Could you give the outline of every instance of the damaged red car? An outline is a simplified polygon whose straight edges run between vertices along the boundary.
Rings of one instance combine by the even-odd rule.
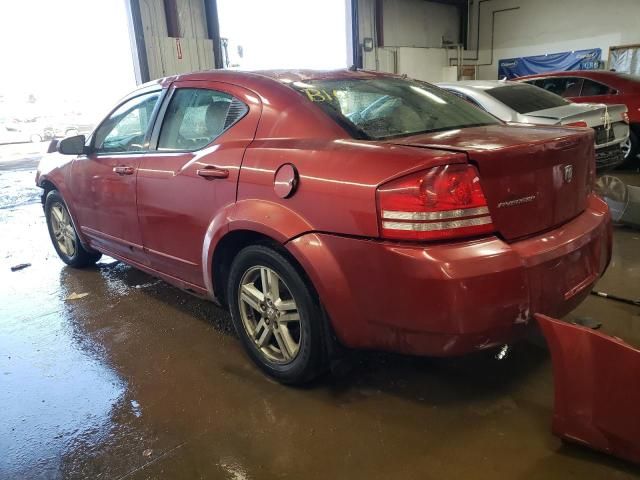
[[[145,85],[121,101],[88,138],[77,136],[60,141],[57,152],[44,158],[37,174],[51,240],[62,260],[73,267],[87,267],[104,253],[163,279],[184,290],[227,306],[245,350],[260,368],[284,383],[304,383],[326,369],[336,345],[435,356],[459,355],[514,341],[525,333],[535,312],[561,317],[581,302],[609,263],[611,247],[610,218],[606,204],[592,192],[595,170],[592,131],[583,128],[509,126],[449,93],[425,83],[383,74],[348,70],[328,72],[288,71],[252,72],[213,71],[170,77]]]

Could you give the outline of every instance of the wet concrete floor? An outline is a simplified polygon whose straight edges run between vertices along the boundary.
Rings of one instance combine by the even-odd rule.
[[[456,359],[435,360],[374,353],[355,354],[350,372],[325,377],[307,388],[287,388],[267,379],[250,363],[236,339],[227,313],[123,264],[104,258],[95,269],[75,270],[64,266],[51,247],[33,178],[34,159],[0,165],[0,427],[0,478],[103,478],[107,479],[182,478],[260,479],[264,478],[471,479],[623,479],[640,477],[640,468],[578,446],[565,445],[550,434],[553,394],[551,367],[546,349],[527,342],[515,346],[507,358],[500,361],[486,354]],[[596,288],[631,298],[640,298],[640,232],[617,228],[613,264]],[[605,330],[640,346],[640,308],[591,296],[573,315],[590,316],[605,323]],[[28,261],[32,266],[12,273],[10,266]],[[64,300],[72,292],[89,294],[77,300]],[[640,175],[625,175],[625,180],[640,184]]]

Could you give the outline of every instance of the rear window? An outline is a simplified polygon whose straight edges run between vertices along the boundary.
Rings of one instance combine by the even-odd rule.
[[[536,86],[524,84],[512,84],[484,90],[485,92],[517,112],[521,114],[525,114],[536,111],[567,105],[569,102],[561,97]]]
[[[367,79],[321,80],[291,83],[291,85],[309,100],[317,104],[339,123],[346,127],[356,138],[380,139],[500,123],[495,118],[454,95],[426,83],[396,78],[369,78]]]

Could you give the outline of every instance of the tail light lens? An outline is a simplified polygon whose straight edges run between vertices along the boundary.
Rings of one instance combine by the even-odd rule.
[[[625,111],[622,116],[623,120],[624,123],[628,124],[630,123],[629,116],[627,111]]]
[[[426,171],[400,178],[381,186],[377,192],[382,237],[389,239],[414,240],[439,240],[488,234],[495,230],[481,186],[476,168],[470,165],[461,165],[455,164],[436,167]]]
[[[573,122],[566,125],[566,126],[571,127],[588,127],[588,126],[587,122],[583,121],[576,121],[578,122]]]

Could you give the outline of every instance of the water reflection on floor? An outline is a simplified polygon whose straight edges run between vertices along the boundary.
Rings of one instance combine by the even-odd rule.
[[[62,266],[49,242],[40,206],[34,196],[0,211],[0,478],[224,478],[237,479],[270,478],[518,478],[527,479],[550,478],[637,478],[640,471],[625,463],[581,448],[563,445],[549,433],[553,394],[550,362],[545,349],[529,344],[517,345],[506,359],[498,362],[488,354],[447,360],[420,359],[373,353],[355,354],[348,372],[324,378],[306,389],[285,388],[267,379],[251,365],[234,336],[227,313],[210,304],[191,297],[132,268],[106,258],[96,268],[78,271]],[[600,286],[608,291],[640,298],[639,232],[620,230],[615,233],[615,261]],[[640,339],[640,309],[591,297],[575,313],[605,320],[605,327],[629,339]],[[0,191],[19,197],[28,173],[0,177]],[[12,273],[11,265],[27,262],[32,266]],[[65,300],[72,292],[89,294],[78,300]],[[13,187],[2,191],[4,177]]]

